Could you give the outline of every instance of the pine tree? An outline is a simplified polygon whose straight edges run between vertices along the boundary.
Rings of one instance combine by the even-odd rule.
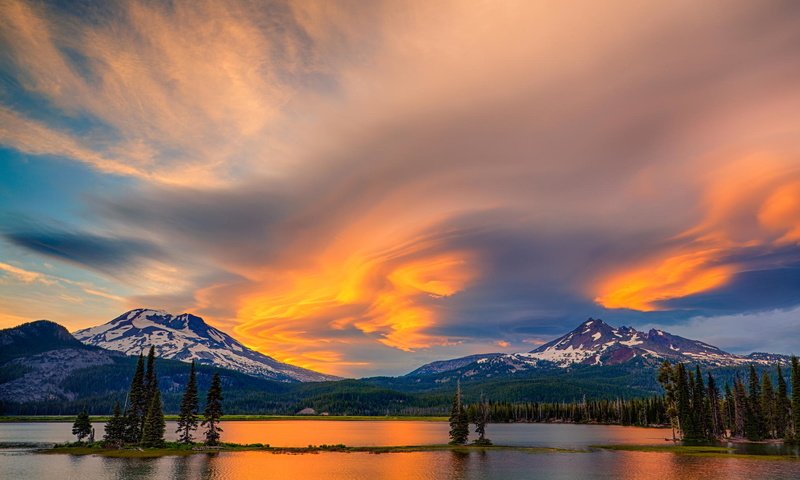
[[[451,415],[449,420],[451,429],[450,430],[450,444],[458,445],[462,445],[466,443],[468,439],[469,432],[467,415],[463,406],[462,399],[460,380],[457,385],[457,389],[454,397],[451,411]]]
[[[800,363],[795,355],[791,357],[791,366],[792,370],[791,374],[792,392],[792,438],[796,440],[800,439]]]
[[[776,396],[776,416],[775,420],[776,428],[776,438],[786,438],[790,430],[789,421],[791,410],[791,403],[788,396],[787,384],[779,363],[776,365],[777,375],[777,384],[778,386]]]
[[[129,443],[136,443],[141,439],[143,419],[145,415],[147,406],[145,402],[144,363],[143,355],[140,355],[138,361],[136,369],[129,390],[125,412],[125,441]]]
[[[141,441],[141,445],[145,447],[160,447],[164,445],[165,423],[161,398],[160,391],[155,384],[151,401],[145,419]]]
[[[763,429],[762,434],[768,438],[775,438],[777,409],[776,404],[776,398],[770,377],[767,372],[763,372],[762,376],[760,406],[762,417],[762,423]]]
[[[748,409],[747,404],[747,397],[743,381],[736,375],[734,386],[735,418],[735,431],[733,436],[737,437],[741,437],[745,435],[745,426],[747,422]]]
[[[709,435],[709,424],[710,422],[708,406],[706,404],[706,391],[701,371],[698,364],[694,375],[694,381],[692,389],[692,410],[695,417],[696,433],[696,438],[701,439],[707,439]]]
[[[155,350],[153,346],[150,346],[147,357],[145,374],[144,379],[144,397],[143,401],[144,409],[144,414],[141,420],[143,429],[146,413],[151,403],[157,387],[156,382],[155,359]]]
[[[691,391],[690,377],[683,363],[678,363],[676,367],[676,400],[677,410],[682,436],[685,439],[697,439],[698,437],[694,414],[691,407],[692,392]]]
[[[745,420],[745,435],[748,440],[761,440],[763,437],[763,428],[760,404],[761,391],[758,376],[752,363],[750,366],[748,384],[749,391],[746,403]]]
[[[212,380],[207,396],[206,404],[204,412],[204,418],[201,425],[207,427],[205,435],[206,439],[205,444],[211,446],[218,445],[220,437],[220,433],[222,430],[218,425],[223,414],[222,405],[223,396],[219,374],[215,373]]]
[[[713,377],[710,372],[707,375],[708,380],[707,391],[707,406],[710,419],[709,425],[711,438],[718,438],[722,436],[724,425],[723,426],[722,413],[720,403],[720,394]]]
[[[83,439],[91,435],[92,431],[92,427],[90,419],[86,410],[84,408],[77,416],[72,428],[72,434],[76,436],[79,442],[83,441]]]
[[[199,419],[198,421],[198,395],[196,382],[195,363],[192,361],[188,380],[181,404],[177,430],[176,431],[179,435],[179,441],[183,443],[192,443],[192,432],[198,428]]]
[[[109,444],[118,445],[124,441],[125,433],[125,419],[122,414],[118,400],[115,404],[113,411],[112,416],[106,424],[105,427],[105,433],[104,438],[105,442]]]
[[[486,426],[490,419],[490,407],[488,402],[482,393],[475,412],[474,421],[476,427],[475,431],[479,438],[473,442],[478,445],[491,445],[491,441],[485,437]]]
[[[676,402],[677,394],[677,388],[675,372],[671,365],[668,361],[664,361],[659,370],[658,376],[658,380],[665,392],[666,412],[672,428],[672,439],[676,440],[676,428],[680,431],[680,426]]]
[[[733,436],[735,428],[735,403],[734,396],[729,383],[726,382],[725,385],[723,417],[723,421],[724,429],[728,431],[724,434],[727,436],[730,435]]]

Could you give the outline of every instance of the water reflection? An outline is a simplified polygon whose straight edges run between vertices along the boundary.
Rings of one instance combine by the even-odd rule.
[[[184,479],[225,480],[274,479],[389,480],[428,479],[458,480],[553,479],[610,479],[633,480],[677,478],[683,480],[733,480],[746,479],[795,480],[800,477],[800,461],[770,461],[728,458],[682,456],[665,453],[598,451],[578,453],[532,453],[509,451],[478,452],[464,453],[441,451],[383,454],[353,453],[325,453],[305,455],[291,455],[260,452],[243,452],[150,459],[116,459],[93,456],[77,457],[38,454],[0,455],[0,478],[41,480],[58,479],[105,480]]]

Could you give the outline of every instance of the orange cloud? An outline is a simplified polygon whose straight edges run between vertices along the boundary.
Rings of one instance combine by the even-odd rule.
[[[437,325],[437,301],[463,290],[476,275],[468,253],[458,251],[439,254],[416,250],[421,245],[413,245],[402,249],[390,249],[376,254],[336,257],[344,252],[334,248],[308,268],[289,272],[276,272],[269,280],[259,283],[259,288],[242,299],[234,330],[245,342],[284,361],[332,373],[339,373],[339,368],[362,364],[346,360],[329,346],[363,341],[368,343],[375,340],[387,346],[406,351],[446,344],[449,340],[429,333],[428,329]],[[350,335],[339,339],[334,333],[353,329],[363,334],[362,341]]]
[[[607,308],[625,308],[643,311],[660,310],[659,302],[680,298],[722,287],[747,266],[730,259],[737,250],[747,248],[772,248],[800,240],[800,170],[791,158],[757,155],[730,163],[713,174],[705,196],[706,215],[702,221],[673,239],[681,245],[637,264],[627,266],[595,283],[593,287],[596,302]]]

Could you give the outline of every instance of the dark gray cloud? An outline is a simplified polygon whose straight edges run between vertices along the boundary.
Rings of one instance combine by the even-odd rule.
[[[96,235],[82,232],[74,232],[44,229],[3,233],[3,237],[12,244],[46,256],[93,269],[111,271],[131,267],[143,258],[156,258],[161,256],[163,252],[154,244],[136,239]]]

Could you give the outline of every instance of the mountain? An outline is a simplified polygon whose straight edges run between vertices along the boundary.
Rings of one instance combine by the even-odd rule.
[[[753,363],[767,365],[788,361],[788,357],[775,354],[755,353],[745,356],[732,354],[701,341],[688,339],[657,329],[642,332],[630,327],[614,328],[601,320],[591,318],[570,332],[529,352],[508,354],[491,353],[435,362],[423,366],[411,372],[406,376],[418,376],[457,371],[466,377],[479,376],[493,376],[537,369],[565,368],[580,365],[605,366],[620,365],[632,362],[648,366],[656,366],[665,360],[703,365],[708,368],[729,367]]]
[[[13,328],[0,330],[0,363],[23,354],[32,354],[62,348],[70,348],[85,349],[84,345],[70,334],[67,329],[56,323],[45,320],[32,321]]]
[[[115,352],[107,352],[95,347],[87,346],[76,339],[62,326],[46,320],[39,320],[8,329],[0,330],[0,401],[24,402],[72,399],[76,396],[61,385],[62,380],[75,371],[87,368],[94,368],[113,363],[113,357],[122,356]]]
[[[105,324],[73,332],[73,336],[85,344],[121,352],[127,355],[137,355],[154,346],[157,357],[187,362],[193,360],[202,365],[210,365],[234,370],[265,379],[293,382],[308,382],[338,380],[338,378],[281,362],[246,347],[227,334],[206,324],[202,318],[190,314],[172,315],[166,312],[146,309],[136,309],[125,313]]]

